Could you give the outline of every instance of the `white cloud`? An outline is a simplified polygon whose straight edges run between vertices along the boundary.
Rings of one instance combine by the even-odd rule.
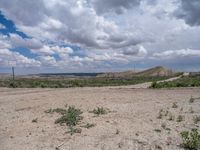
[[[38,49],[42,47],[43,45],[39,40],[32,38],[28,39],[30,38],[23,38],[16,34],[12,34],[14,33],[10,34],[10,39],[9,39],[13,47],[24,47],[30,49]]]
[[[139,56],[143,57],[147,55],[147,51],[144,47],[140,45],[141,46],[137,46],[129,47],[123,51],[124,56],[125,55],[138,56],[139,58]]]
[[[158,53],[154,53],[153,56],[153,58],[162,59],[174,59],[182,57],[187,59],[189,57],[200,57],[200,50],[186,49],[183,49],[179,50],[170,50]]]
[[[57,63],[54,57],[50,56],[39,56],[39,59],[42,64],[42,66],[52,66],[56,67],[57,65]]]
[[[34,59],[28,58],[22,55],[17,52],[13,52],[7,49],[0,49],[0,65],[2,65],[4,67],[9,67],[13,66],[18,67],[38,67],[42,64],[40,62]]]
[[[133,34],[128,31],[121,28],[114,22],[102,16],[98,16],[94,8],[86,6],[89,4],[86,1],[82,0],[76,2],[72,0],[66,1],[43,0],[39,0],[36,2],[29,2],[25,0],[19,1],[20,0],[15,0],[11,2],[9,1],[0,1],[2,11],[8,18],[13,20],[16,24],[17,28],[26,33],[38,39],[47,40],[60,41],[64,41],[67,43],[75,44],[87,48],[99,49],[118,48],[135,45],[146,41],[137,35]],[[130,6],[138,4],[139,0],[135,0],[130,3],[129,1],[122,3],[113,1],[110,5],[114,5],[116,3],[117,7],[121,5],[127,8]],[[121,40],[121,42],[115,41],[116,37]],[[25,9],[21,10],[22,5]],[[23,11],[24,17],[22,14]]]
[[[0,34],[0,49],[4,49],[11,48],[12,47],[9,41],[9,40],[8,36]]]
[[[16,0],[8,1],[0,0],[0,8],[5,18],[12,20],[16,26],[17,30],[26,33],[30,38],[25,38],[13,33],[8,36],[0,35],[0,49],[12,49],[18,47],[24,47],[28,49],[36,55],[35,61],[41,62],[41,66],[49,66],[75,70],[87,68],[96,69],[103,66],[116,67],[120,68],[120,64],[126,64],[139,61],[145,64],[146,60],[150,57],[154,58],[170,59],[178,57],[186,58],[187,56],[193,58],[199,56],[199,51],[194,49],[200,49],[200,27],[198,27],[198,19],[197,15],[199,10],[199,6],[197,0],[190,2],[183,0],[110,0],[80,0],[76,1],[72,0],[38,0],[34,1],[22,0]],[[73,45],[80,50],[73,49],[66,45]],[[182,16],[178,16],[177,12],[181,12]],[[173,16],[175,11],[176,17]]]
[[[110,1],[104,0],[92,0],[92,3],[95,9],[99,14],[113,12],[119,14],[121,14],[128,9],[130,9],[135,6],[138,6],[139,5],[141,0],[108,0]]]

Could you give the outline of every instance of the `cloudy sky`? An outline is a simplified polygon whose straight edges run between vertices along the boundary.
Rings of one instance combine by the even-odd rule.
[[[18,73],[64,72],[94,72],[130,70],[135,66],[138,70],[160,65],[180,70],[191,70],[195,71],[200,70],[200,0],[31,0],[0,0],[0,72],[9,72],[11,66],[15,66]]]

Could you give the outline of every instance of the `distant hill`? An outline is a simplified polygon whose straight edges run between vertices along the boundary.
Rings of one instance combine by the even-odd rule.
[[[120,77],[127,78],[138,76],[172,76],[176,74],[176,73],[169,69],[161,66],[158,66],[156,67],[142,71],[138,72],[131,71],[119,72],[114,72],[106,73],[98,75],[96,76],[99,77],[111,77],[115,78],[119,77],[120,79]]]
[[[127,77],[131,77],[135,76],[135,73],[137,72],[131,71],[126,71],[124,72],[110,72],[97,75],[97,77],[101,77],[116,78],[122,78],[123,76],[123,78]]]
[[[158,66],[156,67],[142,71],[135,74],[137,76],[172,76],[176,73],[171,70],[167,68],[160,66]]]

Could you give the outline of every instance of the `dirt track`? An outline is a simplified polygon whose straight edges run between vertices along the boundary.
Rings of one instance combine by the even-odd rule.
[[[103,88],[81,88],[59,89],[8,89],[4,88],[0,89],[0,150],[55,150],[56,146],[60,145],[59,150],[114,150],[118,149],[129,150],[143,150],[156,149],[160,146],[164,150],[171,150],[182,149],[178,146],[181,142],[179,133],[184,130],[188,130],[192,128],[197,128],[198,126],[193,123],[192,118],[196,115],[200,115],[200,99],[196,99],[194,103],[189,103],[190,97],[199,98],[200,96],[200,88],[188,89],[178,89],[170,90],[166,89],[160,90],[145,89],[119,88],[101,87]],[[84,118],[81,124],[90,123],[96,124],[96,126],[89,129],[82,128],[82,133],[71,135],[65,133],[68,129],[68,127],[54,124],[55,119],[60,115],[56,114],[47,114],[43,112],[50,108],[64,108],[64,104],[74,105],[82,110]],[[98,106],[102,106],[109,109],[111,112],[105,115],[94,117],[95,116],[87,111],[97,107]],[[167,110],[174,115],[175,119],[174,121],[169,121],[167,116],[165,116],[161,119],[157,119],[160,109]],[[178,115],[183,115],[185,119],[181,122],[177,122],[176,119]],[[173,102],[177,102],[178,108],[172,108]],[[170,131],[162,128],[161,124],[165,124]],[[38,123],[31,123],[34,118],[38,118]],[[162,132],[156,132],[155,129],[160,129]],[[194,113],[190,112],[192,106]],[[115,134],[118,129],[119,134]]]

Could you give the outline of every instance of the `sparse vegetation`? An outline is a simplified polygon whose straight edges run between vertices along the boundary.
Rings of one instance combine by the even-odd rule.
[[[178,122],[182,122],[184,120],[184,116],[180,115],[179,115],[176,120]]]
[[[194,113],[194,111],[192,107],[190,107],[189,111],[190,113]]]
[[[62,124],[67,123],[65,124],[69,126],[73,126],[77,125],[78,122],[84,118],[80,116],[82,113],[80,110],[81,109],[77,109],[73,106],[71,106],[67,109],[69,110],[66,110],[66,113],[62,114],[62,116],[55,121],[56,125],[57,123]],[[60,111],[59,112],[60,114]]]
[[[68,129],[70,130],[65,133],[70,133],[72,135],[76,133],[81,133],[82,131],[82,129],[81,128],[77,128],[71,127]]]
[[[183,76],[183,77],[173,81],[162,82],[152,83],[151,88],[164,88],[179,87],[199,87],[200,85],[200,75],[195,75],[197,76]]]
[[[157,82],[155,80],[153,83],[152,81],[151,88],[156,88],[157,86]]]
[[[183,141],[182,145],[185,149],[192,150],[199,150],[200,148],[200,135],[197,130],[198,129],[193,129],[190,131],[185,131],[181,132],[181,136]]]
[[[107,112],[105,108],[101,107],[97,107],[97,108],[89,112],[92,113],[93,113],[99,116],[100,115],[106,114]]]
[[[170,113],[169,116],[168,120],[170,121],[174,121],[175,117],[175,116]]]
[[[154,129],[154,131],[160,133],[162,131],[159,129]]]
[[[32,123],[37,123],[38,121],[38,119],[36,118],[32,120]]]
[[[116,132],[116,134],[119,134],[119,129],[117,129]]]
[[[73,79],[69,78],[54,78],[39,78],[35,79],[31,78],[17,78],[13,83],[13,80],[8,79],[0,80],[0,87],[20,88],[60,88],[79,87],[94,87],[111,86],[130,85],[132,85],[147,82],[151,82],[155,81],[164,80],[169,78],[171,77],[160,77],[136,76],[138,77],[124,78],[112,78],[100,77],[80,78]]]
[[[158,119],[162,119],[163,115],[163,110],[162,108],[159,112],[159,113],[157,117]]]
[[[67,110],[62,108],[58,108],[54,109],[51,108],[47,110],[46,109],[45,113],[54,113],[55,112],[63,115],[64,114],[68,111]]]
[[[172,104],[172,108],[178,108],[177,102],[175,102]]]
[[[91,128],[95,126],[95,124],[86,123],[88,124],[81,126],[82,127],[87,128],[87,129]]]
[[[195,116],[193,119],[194,123],[197,124],[200,122],[200,116]]]
[[[191,95],[190,101],[189,99],[189,103],[193,103],[195,100]]]
[[[163,129],[166,129],[166,123],[162,123],[161,126]]]
[[[163,148],[159,145],[155,145],[155,149],[163,150],[161,149]]]

